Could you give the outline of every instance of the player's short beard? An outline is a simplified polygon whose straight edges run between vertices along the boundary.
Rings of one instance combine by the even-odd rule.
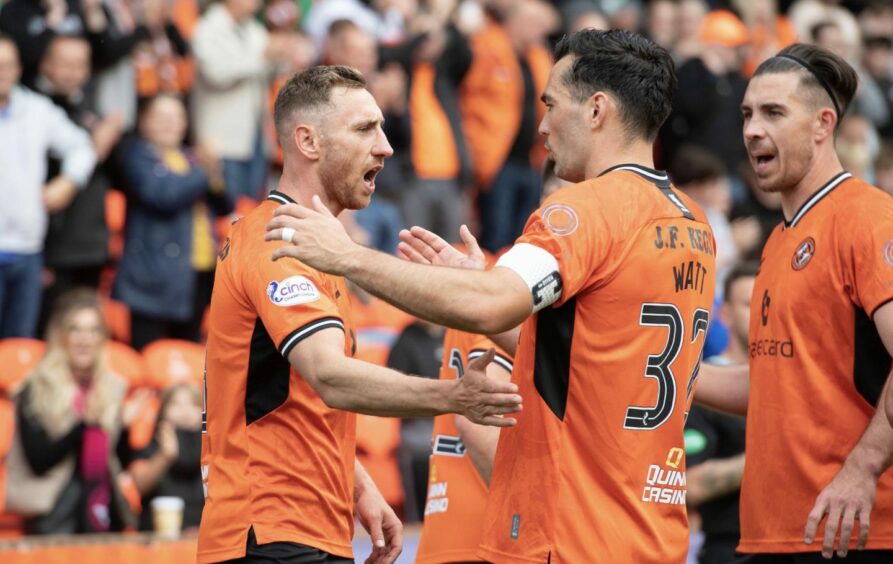
[[[365,208],[369,202],[360,200],[354,197],[355,188],[350,184],[350,180],[345,177],[346,171],[353,169],[348,159],[344,158],[336,151],[326,151],[319,163],[319,178],[325,192],[340,208],[353,210]]]

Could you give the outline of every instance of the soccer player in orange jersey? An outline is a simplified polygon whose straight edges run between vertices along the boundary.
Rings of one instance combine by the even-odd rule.
[[[515,385],[488,379],[484,373],[493,353],[488,352],[468,364],[462,380],[440,381],[408,376],[351,358],[356,347],[345,280],[291,259],[274,263],[267,258],[283,241],[263,242],[264,227],[279,205],[318,199],[333,216],[346,209],[358,209],[367,205],[375,186],[374,178],[392,152],[382,130],[382,115],[359,72],[346,67],[315,67],[291,78],[281,90],[276,101],[275,122],[284,153],[284,171],[277,191],[233,227],[219,258],[211,306],[205,382],[205,419],[202,468],[206,497],[198,539],[198,562],[280,563],[353,561],[351,543],[355,515],[369,532],[375,545],[367,563],[393,563],[402,549],[402,526],[355,458],[355,412],[389,416],[419,416],[458,412],[476,422],[504,426],[514,422],[501,416],[521,408]]]
[[[450,327],[483,334],[500,333],[522,323],[512,376],[526,400],[517,426],[500,432],[478,557],[492,562],[613,563],[683,562],[688,548],[683,427],[699,365],[714,292],[714,238],[704,214],[689,198],[674,189],[665,173],[652,168],[653,139],[670,110],[675,78],[672,61],[667,51],[637,34],[619,30],[601,31],[589,29],[568,36],[556,47],[555,63],[542,96],[548,111],[538,127],[555,162],[558,176],[574,183],[553,193],[529,219],[521,237],[492,269],[480,271],[416,264],[380,254],[351,243],[338,222],[316,201],[312,207],[283,206],[269,225],[268,239],[282,238],[285,228],[294,244],[277,249],[273,258],[292,256],[330,273],[345,275],[368,290],[417,315]]]
[[[765,246],[753,292],[749,333],[749,374],[732,377],[713,367],[702,376],[697,399],[709,405],[747,415],[745,468],[741,494],[741,552],[751,555],[747,563],[809,563],[836,556],[860,563],[893,563],[893,474],[881,475],[893,457],[893,432],[878,404],[891,368],[893,345],[893,198],[843,170],[834,148],[834,133],[857,88],[857,74],[838,56],[815,46],[793,44],[762,64],[753,75],[742,105],[744,139],[760,190],[781,193],[785,221],[776,227]],[[852,538],[856,520],[859,524],[855,544]],[[867,550],[849,553],[851,546]]]

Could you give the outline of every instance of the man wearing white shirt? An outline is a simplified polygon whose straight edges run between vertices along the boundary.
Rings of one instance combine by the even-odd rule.
[[[96,160],[89,135],[69,120],[65,113],[44,96],[32,92],[18,85],[21,72],[16,45],[8,37],[0,36],[0,339],[10,337],[33,337],[40,306],[42,251],[49,213],[61,210],[69,204],[79,188],[83,187],[93,171]],[[47,154],[61,159],[61,173],[47,181]]]

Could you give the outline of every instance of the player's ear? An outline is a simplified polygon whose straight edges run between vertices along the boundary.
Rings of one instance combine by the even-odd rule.
[[[591,130],[598,129],[604,122],[606,109],[609,103],[609,98],[603,91],[596,91],[586,102],[586,111],[585,118]]]
[[[816,119],[815,138],[816,142],[820,142],[829,136],[833,137],[838,120],[835,111],[829,108],[822,108],[817,114]]]
[[[295,127],[292,137],[297,151],[310,160],[318,160],[320,157],[320,138],[319,133],[313,125],[305,124],[300,124]]]

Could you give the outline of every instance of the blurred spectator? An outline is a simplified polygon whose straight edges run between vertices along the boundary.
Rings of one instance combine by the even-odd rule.
[[[881,148],[874,165],[875,171],[875,185],[889,194],[893,195],[893,145],[886,143]]]
[[[424,418],[406,418],[401,421],[399,459],[405,494],[405,517],[408,522],[422,521],[428,482],[428,462],[431,451],[431,440],[433,428],[433,417]],[[437,379],[439,370],[443,355],[443,340],[444,328],[422,320],[417,320],[403,330],[393,347],[388,358],[388,366],[403,373]]]
[[[709,150],[694,146],[683,146],[670,164],[669,170],[673,183],[700,205],[706,214],[716,241],[716,270],[717,284],[722,285],[725,275],[738,261],[738,253],[732,234],[728,216],[731,210],[732,198],[726,169],[721,160]]]
[[[893,33],[889,36],[869,36],[864,39],[863,63],[866,71],[876,83],[883,96],[887,113],[889,117],[885,125],[880,128],[880,133],[884,138],[893,139]]]
[[[774,228],[784,220],[781,208],[780,193],[764,192],[756,186],[752,168],[748,166],[742,169],[744,184],[747,189],[740,201],[736,201],[730,214],[730,218],[735,245],[743,259],[748,261],[759,260],[765,243]]]
[[[686,420],[685,443],[687,461],[688,503],[700,511],[705,541],[698,555],[699,564],[724,564],[735,560],[735,551],[740,535],[739,512],[739,495],[745,460],[745,421],[743,417],[727,415],[693,404]],[[745,263],[734,268],[727,278],[724,291],[725,298],[719,313],[723,323],[729,327],[731,339],[723,355],[706,360],[715,364],[735,364],[748,362],[748,333],[751,296],[757,270],[756,263]]]
[[[190,90],[194,69],[188,44],[173,21],[172,3],[168,0],[143,0],[143,22],[149,33],[149,38],[139,43],[134,54],[134,65],[136,70],[137,94],[141,99],[160,93],[185,94]]]
[[[411,122],[411,158],[417,181],[402,194],[404,217],[414,225],[418,225],[439,234],[449,241],[457,241],[459,225],[468,222],[471,205],[469,193],[474,185],[470,152],[464,136],[459,104],[459,88],[471,64],[472,55],[467,36],[442,14],[433,18],[417,51],[411,75],[410,106],[409,115]]]
[[[106,226],[104,200],[109,181],[104,163],[121,136],[123,123],[120,114],[99,115],[90,107],[89,98],[85,93],[90,76],[90,45],[86,39],[74,36],[56,36],[51,41],[41,62],[40,73],[35,82],[38,90],[47,96],[68,115],[69,119],[89,132],[99,163],[84,189],[78,192],[68,207],[50,215],[44,250],[44,263],[50,274],[50,284],[44,291],[40,327],[43,332],[55,299],[70,289],[81,286],[98,288],[101,270],[108,258],[108,230]],[[48,167],[48,178],[54,178],[60,171],[60,161],[51,157]]]
[[[543,146],[536,129],[545,109],[538,97],[544,89],[552,59],[544,44],[545,39],[557,25],[557,15],[551,7],[537,0],[523,0],[508,5],[503,14],[494,14],[501,22],[492,19],[483,30],[475,34],[470,41],[474,59],[462,85],[461,98],[462,117],[479,190],[479,206],[481,225],[480,245],[493,252],[511,243],[521,232],[528,217],[539,202],[540,182],[539,168],[544,157]]]
[[[137,108],[136,77],[132,56],[137,45],[151,37],[148,28],[139,21],[140,13],[134,13],[134,9],[128,0],[81,0],[87,32],[93,46],[94,106],[100,115],[108,115],[115,112],[122,116],[125,129],[130,129],[135,125]]]
[[[88,290],[76,290],[60,298],[53,312],[47,337],[48,347],[45,356],[27,380],[16,399],[16,432],[9,460],[8,511],[26,516],[26,531],[30,534],[65,534],[122,530],[125,525],[134,525],[134,517],[121,488],[129,483],[129,477],[122,470],[122,462],[128,458],[126,433],[122,428],[128,408],[122,408],[126,385],[107,369],[102,351],[107,335],[96,294]]]
[[[381,25],[380,17],[365,3],[358,0],[315,0],[303,23],[304,29],[312,39],[317,50],[322,51],[325,42],[333,23],[339,20],[349,20],[364,31],[376,38]]]
[[[875,182],[873,163],[879,150],[879,141],[877,133],[869,120],[862,115],[851,113],[844,116],[839,125],[835,145],[836,151],[844,169],[872,184]]]
[[[825,20],[818,22],[812,27],[810,36],[813,43],[830,51],[845,59],[854,69],[858,76],[858,88],[855,96],[850,106],[851,111],[862,114],[878,127],[884,127],[890,119],[890,115],[886,97],[869,72],[863,67],[860,55],[861,51],[861,42],[858,37],[859,30],[856,28],[857,42],[854,46],[843,32],[844,27],[840,21]]]
[[[653,0],[647,4],[644,34],[656,43],[669,51],[672,51],[676,41],[678,21],[679,16],[678,11],[678,3],[673,0]]]
[[[705,0],[680,0],[678,4],[678,27],[676,43],[672,52],[674,60],[678,66],[687,60],[700,54],[702,47],[700,33],[708,8]]]
[[[31,87],[37,74],[39,63],[51,39],[57,35],[71,35],[84,36],[86,32],[81,14],[80,0],[11,0],[0,7],[0,33],[8,34],[14,41],[18,48],[22,67],[22,83]]]
[[[0,338],[17,336],[33,338],[40,309],[42,254],[49,214],[67,208],[79,187],[85,185],[94,169],[96,158],[87,133],[70,121],[64,113],[45,97],[18,86],[20,71],[16,47],[11,39],[0,36],[0,200],[3,204],[0,208]],[[61,162],[59,174],[47,181],[47,154],[58,157]]]
[[[231,200],[226,196],[218,160],[209,148],[200,148],[193,161],[183,147],[187,124],[185,107],[179,99],[170,95],[159,95],[147,102],[140,116],[139,137],[121,151],[127,184],[124,188],[128,197],[124,250],[113,288],[113,296],[131,308],[131,339],[134,348],[141,349],[151,341],[162,338],[177,338],[198,341],[203,313],[210,300],[217,247],[212,227],[214,215],[225,215],[232,210]]]
[[[263,26],[254,18],[259,6],[259,0],[223,0],[210,6],[199,22],[192,44],[197,66],[191,109],[196,138],[203,144],[213,144],[223,161],[223,174],[227,192],[233,200],[242,195],[255,199],[260,198],[268,167],[263,132],[264,121],[267,117],[267,81],[271,76],[273,62],[290,58],[287,50],[291,44],[278,35],[269,35]]]
[[[743,124],[740,114],[740,107],[747,84],[741,72],[744,56],[744,49],[749,40],[747,28],[733,13],[718,9],[704,17],[700,32],[701,52],[680,65],[677,70],[678,85],[673,102],[673,110],[662,130],[661,143],[666,162],[672,162],[678,149],[684,144],[690,144],[709,150],[719,157],[730,174],[740,174],[739,169],[746,161],[746,153],[740,132]]]
[[[322,64],[351,66],[360,71],[366,78],[370,90],[385,118],[384,130],[394,151],[394,155],[376,179],[376,196],[367,207],[356,212],[356,220],[369,235],[369,245],[385,252],[394,253],[398,241],[397,234],[403,227],[403,221],[398,208],[389,198],[397,196],[396,192],[402,192],[410,181],[404,169],[409,158],[409,119],[407,113],[407,95],[406,74],[398,64],[393,63],[380,70],[378,47],[375,37],[347,18],[333,22],[327,35],[321,59]]]
[[[570,33],[586,29],[597,29],[604,30],[609,29],[610,25],[606,17],[599,10],[591,9],[592,10],[583,11],[578,14],[571,20],[571,24],[568,32]]]
[[[850,61],[860,45],[860,32],[855,18],[851,12],[839,5],[838,1],[820,0],[795,0],[788,10],[788,17],[801,41],[809,40],[813,35],[813,31],[816,25],[825,22],[834,22],[840,33],[840,42],[843,52],[841,56]]]
[[[142,509],[139,528],[144,531],[153,531],[153,516],[150,506],[152,498],[163,496],[180,497],[185,503],[182,525],[184,530],[198,527],[204,500],[200,467],[201,447],[202,401],[201,391],[192,383],[176,384],[165,390],[162,396],[157,425],[152,441],[144,451],[135,455],[136,459],[129,469],[135,485],[142,497]]]
[[[789,20],[778,12],[777,0],[733,0],[732,3],[750,32],[750,52],[743,66],[742,72],[746,77],[750,77],[757,67],[765,60],[772,57],[779,51],[797,40],[796,32]]]

